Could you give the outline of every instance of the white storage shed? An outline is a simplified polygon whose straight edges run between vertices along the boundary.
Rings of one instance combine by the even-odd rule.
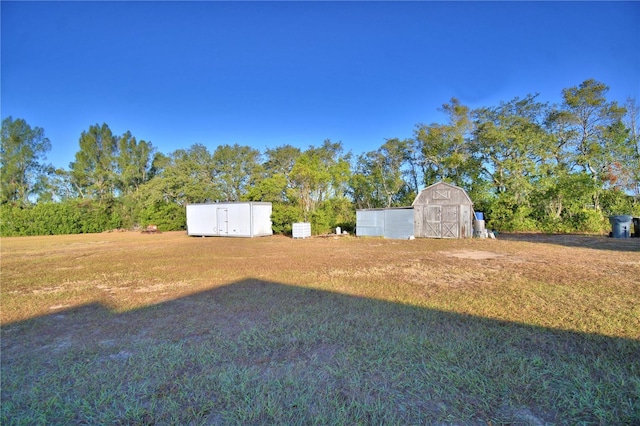
[[[267,202],[224,202],[222,203],[192,204],[186,205],[187,234],[191,236],[217,236],[250,237],[268,236],[273,235],[271,218],[272,210],[272,204]]]

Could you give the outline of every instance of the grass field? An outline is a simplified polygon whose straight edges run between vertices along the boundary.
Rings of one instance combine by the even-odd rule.
[[[347,237],[298,240],[281,237],[249,239],[187,237],[184,233],[108,233],[70,236],[7,238],[1,240],[1,425],[100,424],[127,425],[174,424],[457,424],[461,425],[640,424],[640,239],[619,240],[585,236],[501,236],[496,240],[428,240],[398,241]]]

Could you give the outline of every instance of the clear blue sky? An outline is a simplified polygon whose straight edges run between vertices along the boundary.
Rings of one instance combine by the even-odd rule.
[[[47,161],[66,169],[77,151],[79,135],[91,125],[106,122],[118,136],[128,130],[139,139],[150,141],[164,154],[202,142],[212,151],[220,144],[249,145],[261,150],[289,143],[302,148],[321,144],[325,139],[341,142],[356,155],[379,147],[387,137],[411,138],[416,123],[444,122],[437,108],[454,96],[470,107],[491,106],[530,93],[539,93],[542,101],[560,102],[562,90],[592,77],[610,86],[609,98],[623,103],[628,96],[640,99],[640,2],[178,2],[1,2],[1,116],[25,119],[32,126],[43,127],[53,146]]]

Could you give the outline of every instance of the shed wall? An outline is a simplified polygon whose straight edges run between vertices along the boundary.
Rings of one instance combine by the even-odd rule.
[[[188,235],[194,235],[211,236],[218,235],[217,228],[217,220],[215,208],[213,205],[207,204],[192,204],[186,206],[187,231]]]
[[[412,208],[405,208],[401,209],[384,209],[384,237],[391,239],[407,239],[414,235],[414,213]]]
[[[380,209],[374,209],[370,210],[356,210],[356,236],[384,236],[384,231],[385,217],[384,210]]]
[[[250,204],[219,204],[217,210],[218,215],[221,215],[221,210],[226,209],[227,213],[226,234],[223,227],[224,225],[219,216],[218,220],[220,222],[219,235],[251,237],[252,235],[251,229],[252,213],[252,208]]]
[[[263,203],[259,204],[255,203],[251,203],[253,216],[252,221],[252,237],[263,236],[268,236],[273,235],[271,216],[272,212],[272,203]]]

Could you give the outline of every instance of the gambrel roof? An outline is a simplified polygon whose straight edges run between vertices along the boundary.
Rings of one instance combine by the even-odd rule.
[[[422,190],[416,197],[412,205],[439,204],[473,205],[472,200],[464,189],[448,183],[442,182],[438,182]]]

